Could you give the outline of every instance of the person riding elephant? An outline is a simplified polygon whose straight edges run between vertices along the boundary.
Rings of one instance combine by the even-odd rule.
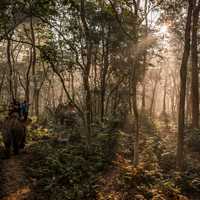
[[[29,105],[27,101],[25,99],[20,105],[20,116],[22,120],[27,121],[28,117]]]
[[[20,118],[20,103],[15,99],[14,98],[9,107],[9,110],[8,115],[10,116],[15,113],[16,115],[17,113],[17,117]]]

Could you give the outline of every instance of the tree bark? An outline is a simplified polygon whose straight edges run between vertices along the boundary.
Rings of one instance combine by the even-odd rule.
[[[184,138],[185,118],[185,101],[186,93],[187,71],[187,67],[190,50],[190,43],[191,37],[190,39],[191,27],[192,16],[193,6],[193,0],[189,0],[188,2],[189,2],[187,18],[186,26],[185,31],[185,35],[184,50],[182,58],[181,66],[180,71],[180,94],[179,105],[178,122],[178,126],[177,145],[177,155],[176,166],[178,170],[182,170],[183,169],[184,159]]]
[[[13,79],[12,81],[13,77],[13,70],[11,58],[11,42],[10,38],[7,38],[7,61],[9,68],[9,78],[8,76],[9,84],[9,89],[11,100],[14,100],[15,98],[13,90]]]
[[[167,77],[165,80],[164,90],[163,99],[163,110],[162,112],[165,116],[166,112],[166,102],[167,88]]]
[[[133,162],[135,166],[137,166],[139,162],[139,116],[137,104],[137,87],[136,76],[134,76],[133,89],[133,108],[135,119],[135,133],[134,150],[134,158]]]
[[[92,50],[93,46],[90,35],[90,31],[88,25],[86,21],[85,10],[85,0],[81,0],[80,8],[80,12],[81,22],[82,22],[85,35],[86,45],[86,56],[87,62],[86,62],[83,74],[83,82],[85,93],[85,97],[86,113],[86,117],[87,133],[87,137],[88,147],[90,147],[91,139],[91,134],[92,110],[92,104],[90,87],[89,78],[91,68],[92,56]]]
[[[39,112],[37,105],[38,107],[39,105],[38,103],[37,88],[36,71],[36,58],[37,60],[36,55],[37,57],[36,53],[36,49],[35,44],[36,43],[35,38],[35,34],[33,24],[33,20],[31,16],[30,25],[31,38],[32,48],[32,56],[33,54],[32,61],[32,68],[33,84],[33,112],[38,118]]]
[[[198,74],[199,76],[198,69],[198,51],[197,49],[198,37],[197,35],[199,18],[200,4],[200,0],[199,1],[197,7],[196,4],[196,0],[194,0],[194,8],[193,15],[192,20],[193,18],[192,33],[192,42],[191,46],[192,62],[192,81],[191,85],[192,109],[192,127],[194,128],[198,128],[199,126],[199,81]]]

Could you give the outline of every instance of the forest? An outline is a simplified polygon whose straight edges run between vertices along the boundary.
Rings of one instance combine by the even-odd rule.
[[[200,45],[200,0],[0,0],[0,200],[200,200],[200,113],[199,109],[200,99],[199,93]]]

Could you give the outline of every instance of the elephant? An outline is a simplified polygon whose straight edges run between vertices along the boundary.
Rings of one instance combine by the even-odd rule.
[[[64,122],[67,115],[67,109],[66,105],[60,104],[59,104],[56,109],[55,112],[55,116],[56,122],[60,122],[61,125],[64,125]]]
[[[25,123],[21,122],[16,116],[10,116],[5,119],[3,123],[1,123],[1,127],[3,139],[3,141],[5,148],[5,152],[7,157],[10,157],[10,153],[11,149],[11,147],[15,155],[19,154],[19,150],[24,148],[25,147],[26,133],[27,132]]]
[[[64,125],[68,127],[73,127],[77,120],[77,115],[76,111],[71,109],[70,106],[62,104],[59,104],[56,109],[55,112],[55,116],[56,122],[58,122],[62,125]]]

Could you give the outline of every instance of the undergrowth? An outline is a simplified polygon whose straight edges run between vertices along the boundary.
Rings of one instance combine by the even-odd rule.
[[[78,133],[71,134],[67,144],[60,143],[55,140],[46,140],[34,143],[30,146],[30,149],[32,156],[27,162],[27,170],[35,184],[34,189],[36,195],[37,193],[37,199],[61,200],[68,199],[66,200],[95,199],[96,195],[96,183],[98,178],[105,168],[109,165],[115,154],[116,139],[117,135],[116,133],[112,133],[100,132],[93,137],[90,149],[88,149],[84,138],[80,138],[80,135],[75,135]],[[40,130],[39,134],[42,139],[41,131]],[[46,135],[45,130],[42,134]],[[34,137],[35,131],[31,137]]]

